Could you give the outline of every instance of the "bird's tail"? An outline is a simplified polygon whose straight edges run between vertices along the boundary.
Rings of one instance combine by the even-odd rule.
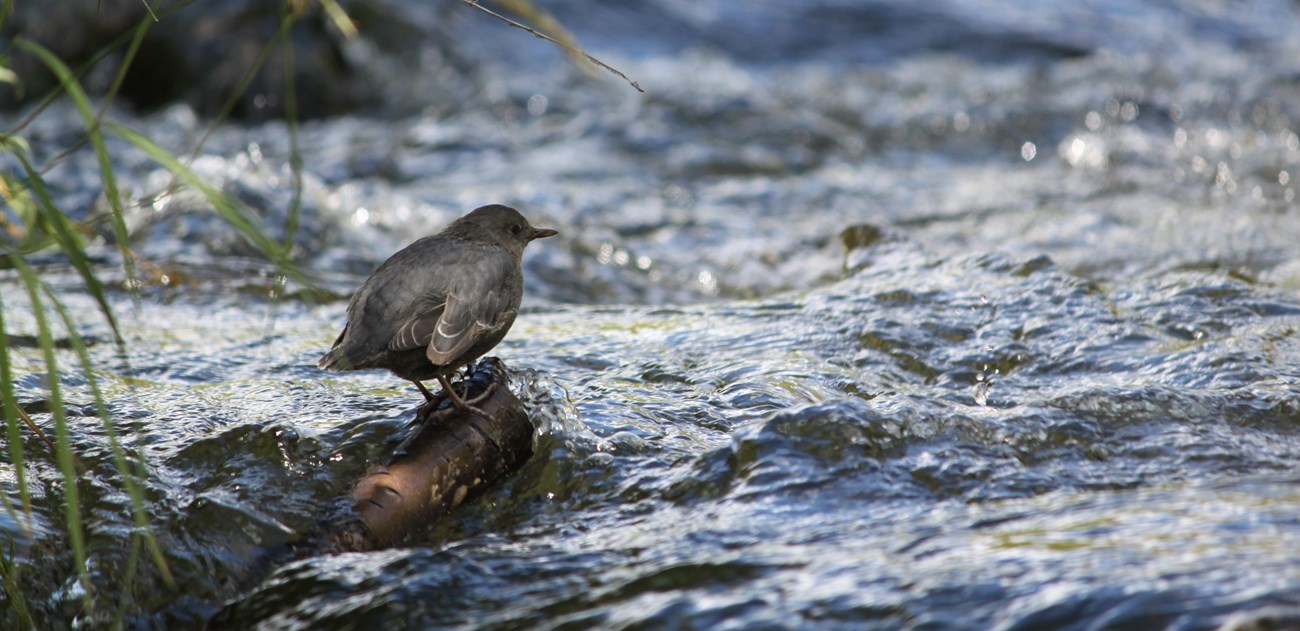
[[[360,369],[367,363],[365,357],[359,357],[349,354],[343,346],[335,346],[318,360],[317,366],[321,369],[329,371],[347,371]]]
[[[334,349],[321,357],[317,364],[318,368],[331,371],[337,371],[346,370],[345,365],[349,363],[343,355],[338,349]]]
[[[343,341],[347,332],[347,325],[343,330],[335,341],[330,350],[319,359],[317,365],[320,369],[332,371],[341,371],[356,369],[356,362],[347,355]]]

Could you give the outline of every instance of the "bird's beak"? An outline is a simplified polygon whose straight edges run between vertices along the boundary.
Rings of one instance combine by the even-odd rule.
[[[544,229],[534,228],[529,238],[530,241],[536,239],[549,237],[558,234],[557,230],[549,229]]]

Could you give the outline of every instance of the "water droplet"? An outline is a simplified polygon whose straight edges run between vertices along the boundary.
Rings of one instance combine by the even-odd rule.
[[[528,99],[526,107],[528,112],[534,116],[538,116],[542,114],[547,110],[549,102],[547,97],[543,95],[537,94],[532,96]]]
[[[989,389],[991,385],[982,371],[976,375],[976,383],[974,388],[973,397],[977,405],[982,406],[987,406],[988,395]]]
[[[1137,104],[1131,101],[1126,101],[1120,108],[1119,114],[1121,119],[1127,122],[1133,121],[1139,115],[1139,108]]]
[[[689,204],[691,201],[691,194],[684,188],[675,184],[670,184],[664,188],[663,195],[666,199],[679,204]]]

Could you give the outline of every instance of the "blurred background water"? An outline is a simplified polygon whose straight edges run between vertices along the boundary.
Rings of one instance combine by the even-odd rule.
[[[132,302],[113,245],[92,248],[124,326],[125,357],[60,257],[35,258],[91,338],[99,377],[128,452],[148,464],[147,507],[178,583],[170,589],[147,563],[124,585],[133,522],[84,378],[68,371],[74,445],[90,471],[81,481],[98,612],[85,613],[61,522],[63,490],[52,454],[28,444],[38,515],[31,533],[3,515],[35,617],[52,627],[106,625],[119,605],[130,627],[197,627],[222,608],[222,624],[242,628],[612,628],[1211,629],[1265,618],[1300,625],[1300,136],[1300,5],[1286,1],[1003,1],[541,1],[593,53],[645,87],[576,68],[555,48],[459,4],[392,1],[378,31],[340,45],[341,58],[367,80],[347,110],[301,123],[303,209],[295,256],[337,300],[306,301],[191,192],[166,193],[172,176],[125,143],[111,144],[145,281]],[[525,311],[498,350],[539,428],[537,453],[523,470],[406,548],[307,559],[249,578],[261,550],[302,533],[403,430],[420,395],[387,373],[322,374],[314,365],[342,324],[346,297],[385,256],[480,204],[507,203],[561,234],[529,249]],[[268,113],[278,98],[272,82],[205,142],[192,167],[283,227],[293,195],[288,126]],[[113,115],[182,154],[206,132],[206,110],[184,100],[116,105]],[[95,153],[82,148],[47,174],[58,202],[91,221],[104,212]],[[19,337],[11,344],[22,406],[51,425],[39,348]],[[36,156],[61,152],[83,129],[73,107],[57,102],[27,129]],[[16,276],[5,271],[0,286],[10,334],[35,334]]]

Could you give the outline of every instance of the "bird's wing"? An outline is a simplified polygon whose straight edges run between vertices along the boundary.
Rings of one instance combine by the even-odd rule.
[[[494,327],[501,306],[498,296],[499,292],[487,292],[472,306],[460,300],[453,294],[449,294],[444,302],[416,315],[401,325],[388,343],[389,351],[398,351],[427,347],[427,356],[434,365],[448,365],[480,339],[484,333]]]
[[[428,358],[434,365],[448,365],[491,331],[497,328],[506,310],[511,308],[507,291],[499,288],[501,280],[496,266],[485,265],[475,267],[472,273],[437,302],[418,312],[398,327],[388,344],[388,350],[397,351],[425,347]]]
[[[433,330],[433,334],[428,344],[426,353],[430,361],[436,365],[448,365],[480,339],[485,331],[492,326],[493,317],[485,317],[494,310],[489,306],[496,304],[496,292],[488,292],[479,297],[474,304],[460,300],[454,295],[448,295],[445,309]]]
[[[425,347],[432,339],[446,308],[447,302],[443,301],[433,305],[417,314],[406,321],[399,327],[390,339],[387,345],[389,351],[399,351]]]

